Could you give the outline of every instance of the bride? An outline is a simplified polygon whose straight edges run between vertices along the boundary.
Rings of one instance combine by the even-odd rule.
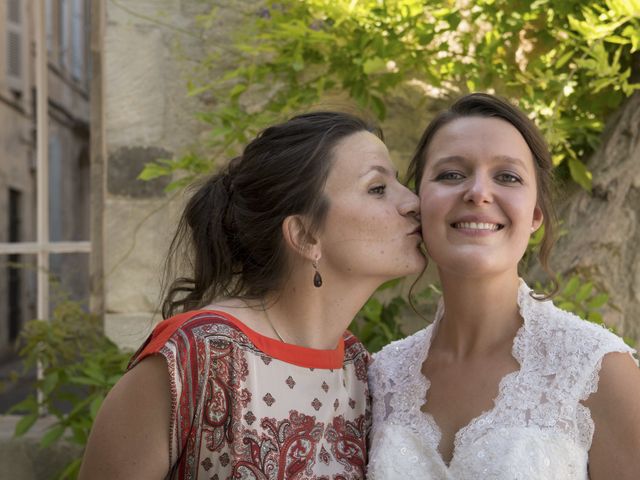
[[[530,235],[544,225],[545,237],[539,254],[546,269],[551,242],[553,213],[550,202],[551,159],[541,135],[523,113],[501,99],[485,94],[471,94],[459,100],[426,128],[410,168],[420,195],[423,235],[428,253],[437,266],[444,294],[433,324],[409,338],[390,344],[376,356],[368,373],[373,397],[373,426],[368,479],[532,479],[636,479],[640,478],[640,375],[632,356],[633,350],[611,332],[554,307],[553,303],[534,294],[518,276],[518,264],[526,249]]]

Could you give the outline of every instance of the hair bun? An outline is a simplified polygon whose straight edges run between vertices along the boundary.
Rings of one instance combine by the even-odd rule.
[[[223,187],[228,195],[229,196],[233,195],[234,187],[233,180],[232,176],[229,171],[226,171],[226,172],[222,174],[220,179]]]

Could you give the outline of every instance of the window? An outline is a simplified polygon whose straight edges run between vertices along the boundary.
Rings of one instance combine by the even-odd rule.
[[[55,133],[51,133],[48,144],[49,154],[49,176],[48,180],[49,184],[49,233],[51,241],[59,241],[63,240],[63,209],[62,205],[63,185],[63,146],[59,138]]]
[[[22,28],[22,9],[21,0],[7,0],[7,73],[7,82],[10,89],[17,93],[21,93],[23,89],[22,81],[23,61]]]
[[[7,267],[8,283],[8,301],[9,339],[11,342],[15,341],[19,333],[22,320],[22,270],[20,267],[22,257],[18,254],[12,254],[7,257],[9,263]],[[9,242],[17,242],[21,240],[20,236],[21,224],[21,192],[13,189],[9,189],[8,236]]]
[[[80,82],[83,78],[84,70],[84,46],[85,42],[84,21],[84,0],[73,0],[72,8],[71,31],[71,72],[74,79]]]
[[[53,27],[54,29],[53,18],[53,0],[46,0],[45,6],[46,28],[46,32],[47,50],[50,54],[53,50],[54,46],[54,34]]]
[[[70,4],[70,0],[60,0],[59,3],[58,17],[59,21],[59,63],[61,67],[66,70],[69,70],[70,58],[69,52],[70,42],[70,17],[69,12]]]

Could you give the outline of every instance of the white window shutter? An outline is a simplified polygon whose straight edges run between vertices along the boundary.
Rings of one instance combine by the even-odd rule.
[[[21,93],[23,89],[23,53],[22,10],[22,4],[21,0],[7,0],[7,28],[6,32],[7,36],[7,55],[6,68],[7,82],[10,89]]]
[[[83,79],[84,67],[84,9],[83,0],[73,0],[71,15],[72,13],[71,26],[71,69],[72,75],[75,80],[80,81]]]
[[[70,0],[59,0],[59,61],[60,65],[64,70],[69,71],[71,61],[70,54],[71,32],[71,20],[70,9],[71,7]]]

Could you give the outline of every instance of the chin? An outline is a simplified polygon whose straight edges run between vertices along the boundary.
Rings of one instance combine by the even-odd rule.
[[[417,249],[414,256],[413,254],[407,261],[407,266],[406,271],[403,275],[409,275],[421,273],[425,269],[427,265],[427,259],[421,251]]]
[[[420,274],[426,266],[426,259],[421,256],[417,258],[408,259],[406,263],[402,267],[393,269],[395,271],[389,271],[387,275],[384,275],[383,283],[384,282],[408,276]]]
[[[505,266],[496,264],[492,259],[478,259],[477,256],[467,259],[462,259],[458,258],[454,260],[450,259],[443,259],[439,262],[437,258],[432,259],[442,272],[448,272],[457,276],[472,278],[481,278],[499,273],[505,271]]]

